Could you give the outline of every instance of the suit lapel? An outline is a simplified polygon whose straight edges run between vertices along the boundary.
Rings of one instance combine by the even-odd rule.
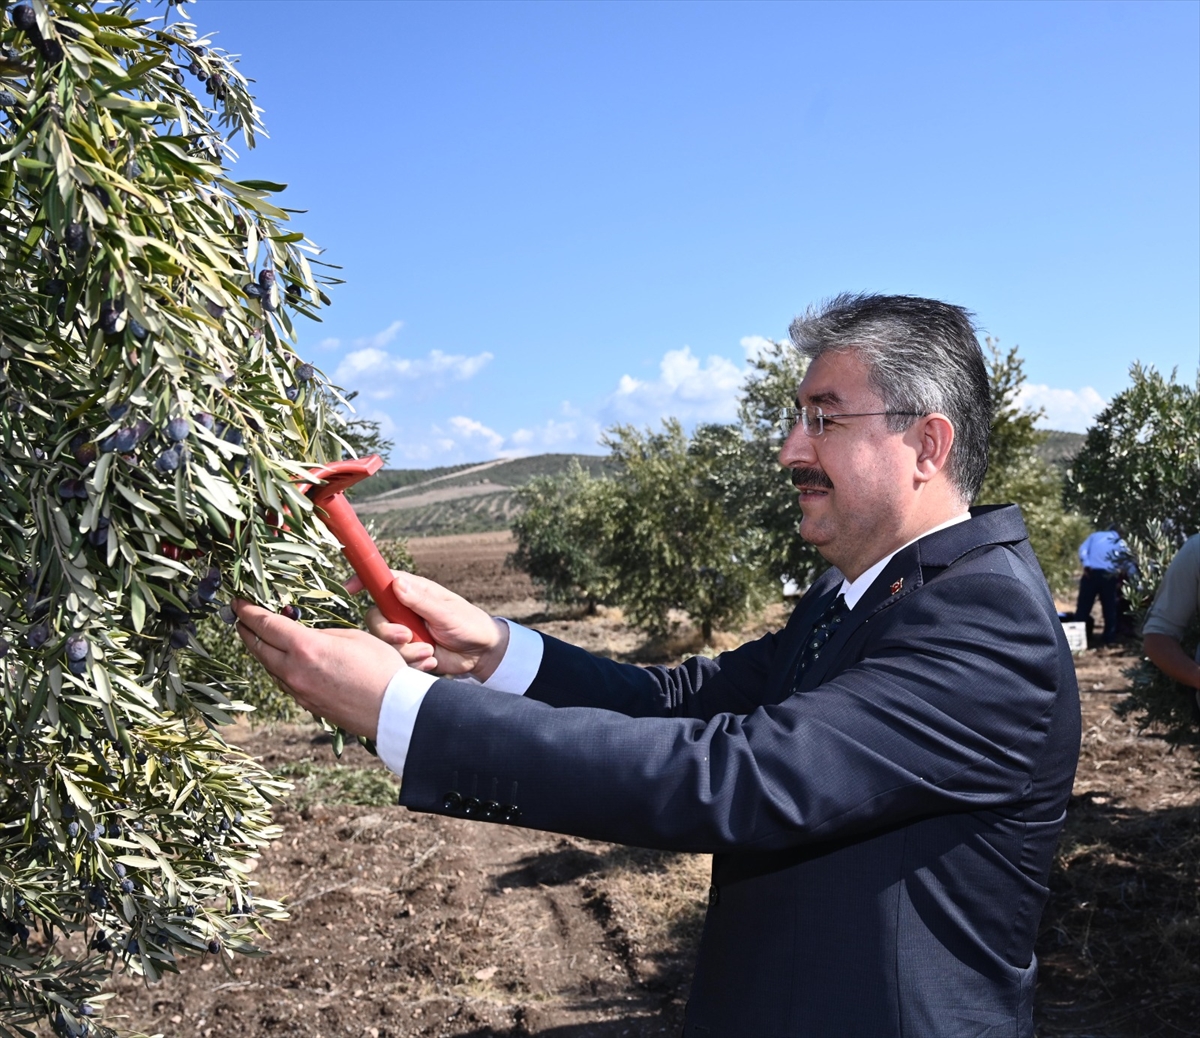
[[[918,588],[921,583],[921,572],[916,544],[907,547],[896,554],[842,621],[840,627],[829,640],[820,656],[802,677],[798,691],[806,691],[826,681],[831,672],[843,664],[844,649],[856,631],[875,614]]]

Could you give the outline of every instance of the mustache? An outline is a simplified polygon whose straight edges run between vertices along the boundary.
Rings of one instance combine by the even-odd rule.
[[[805,487],[821,489],[833,489],[833,485],[830,479],[823,471],[813,468],[792,468],[791,473],[791,482],[795,488]]]

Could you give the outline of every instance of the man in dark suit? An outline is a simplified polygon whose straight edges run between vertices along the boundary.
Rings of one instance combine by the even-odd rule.
[[[802,534],[834,566],[808,590],[785,629],[711,660],[697,657],[674,669],[623,666],[488,616],[430,582],[403,575],[395,593],[428,621],[437,646],[411,645],[407,629],[371,619],[374,633],[312,631],[244,603],[238,607],[246,644],[305,706],[357,732],[377,737],[381,757],[403,776],[401,799],[408,807],[633,844],[714,854],[712,892],[684,1029],[687,1035],[1033,1036],[1034,940],[1079,749],[1079,710],[1073,665],[1055,609],[1015,507],[967,510],[985,475],[991,406],[986,371],[969,317],[962,309],[912,297],[844,296],[794,322],[792,340],[810,359],[780,456],[799,492]]]

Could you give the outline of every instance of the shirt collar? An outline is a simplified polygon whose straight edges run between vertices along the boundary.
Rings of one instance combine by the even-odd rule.
[[[970,512],[964,512],[923,532],[878,561],[852,581],[844,579],[839,592],[844,596],[847,607],[852,609],[891,560],[895,554],[924,537],[970,519]]]

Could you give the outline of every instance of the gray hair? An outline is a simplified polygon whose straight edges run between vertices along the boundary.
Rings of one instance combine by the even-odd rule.
[[[989,377],[969,310],[922,297],[863,294],[843,294],[810,309],[791,324],[789,331],[793,344],[810,362],[825,353],[853,350],[868,366],[870,382],[889,411],[945,414],[954,426],[955,438],[947,463],[947,476],[968,504],[978,494],[987,471],[992,405]],[[914,417],[889,416],[886,420],[891,431],[901,431],[913,424]]]

